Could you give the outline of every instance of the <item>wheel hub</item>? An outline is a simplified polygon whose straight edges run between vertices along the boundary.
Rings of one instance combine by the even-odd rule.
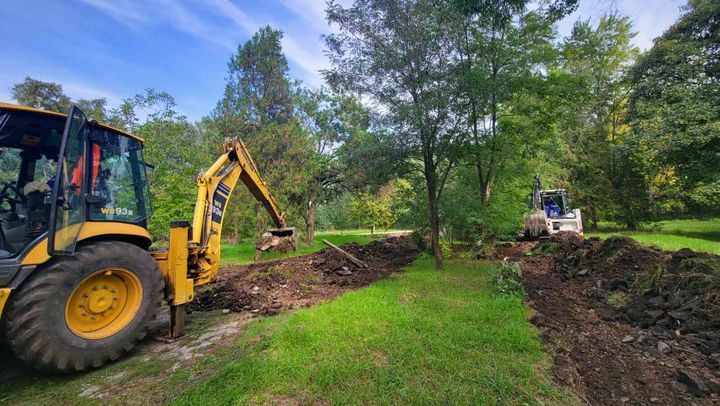
[[[102,339],[116,334],[131,322],[139,310],[142,302],[142,285],[135,274],[125,269],[104,269],[91,274],[75,287],[66,304],[65,317],[68,328],[77,336],[88,339]]]

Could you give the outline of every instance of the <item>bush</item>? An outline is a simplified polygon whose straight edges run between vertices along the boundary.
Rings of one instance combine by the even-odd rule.
[[[515,262],[502,262],[498,268],[498,272],[493,282],[493,285],[497,293],[515,296],[524,296],[524,289],[522,283],[522,272],[519,263]]]
[[[474,254],[476,259],[486,258],[491,251],[492,251],[493,245],[489,240],[489,239],[481,237],[477,237],[472,247],[473,254]]]

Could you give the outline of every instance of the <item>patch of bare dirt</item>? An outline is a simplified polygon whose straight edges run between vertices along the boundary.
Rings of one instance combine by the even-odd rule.
[[[309,255],[287,259],[263,262],[244,266],[230,266],[222,267],[216,280],[196,296],[196,301],[188,307],[192,310],[200,310],[227,309],[235,312],[248,311],[254,314],[266,315],[279,313],[284,310],[304,307],[329,300],[348,290],[368,285],[373,282],[401,269],[417,258],[419,252],[408,237],[396,237],[372,242],[366,245],[346,244],[342,248],[368,265],[368,268],[361,268],[354,264],[345,256],[334,249],[328,248]]]
[[[575,234],[562,233],[551,238],[546,242],[555,244],[555,252],[533,256],[525,255],[533,246],[516,244],[501,249],[496,255],[521,264],[528,305],[534,310],[531,321],[540,330],[545,346],[555,360],[555,378],[559,383],[571,388],[590,404],[717,404],[720,400],[720,310],[718,306],[720,257],[683,250],[673,253],[653,249],[626,238],[592,239],[584,240]]]

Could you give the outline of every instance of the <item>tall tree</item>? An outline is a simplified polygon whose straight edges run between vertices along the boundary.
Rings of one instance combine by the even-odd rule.
[[[591,221],[591,229],[596,230],[600,218],[620,214],[632,224],[635,216],[629,216],[632,208],[639,208],[643,206],[631,204],[631,200],[619,201],[617,191],[628,187],[629,182],[637,186],[636,172],[632,168],[631,158],[625,154],[622,146],[629,129],[625,122],[630,88],[625,79],[626,73],[640,51],[630,42],[634,35],[631,23],[627,17],[611,14],[603,17],[595,28],[589,21],[579,21],[574,25],[571,35],[563,45],[563,68],[572,77],[573,91],[567,95],[566,113],[561,124],[561,131],[569,147],[562,165],[569,169],[571,186],[575,192],[574,198],[585,210],[585,217]],[[645,196],[640,189],[626,197],[641,199]]]
[[[328,2],[327,16],[330,23],[337,24],[339,32],[325,37],[332,68],[324,72],[325,79],[337,90],[356,93],[369,97],[381,106],[381,113],[392,132],[393,142],[405,157],[404,162],[417,165],[424,177],[428,204],[428,220],[431,230],[432,248],[437,269],[441,269],[443,264],[439,243],[440,222],[437,203],[448,175],[456,163],[455,148],[459,143],[463,134],[459,129],[461,116],[456,103],[457,93],[452,78],[452,68],[457,61],[448,29],[447,4],[430,0],[356,0],[351,7],[346,8],[333,1]]]
[[[27,77],[24,81],[13,85],[11,89],[11,97],[20,104],[32,107],[59,112],[68,112],[72,104],[70,98],[63,93],[61,84],[50,82],[45,82]]]
[[[712,0],[690,0],[685,8],[682,17],[658,38],[651,49],[641,57],[630,73],[634,88],[630,103],[630,122],[633,128],[632,137],[633,146],[644,154],[645,173],[652,181],[656,206],[663,203],[657,201],[678,199],[700,210],[716,211],[720,201],[720,171],[717,165],[717,159],[720,154],[720,45],[720,3]]]
[[[282,32],[268,26],[260,29],[252,38],[241,45],[229,61],[224,96],[218,103],[213,115],[215,132],[226,136],[240,135],[252,152],[260,171],[271,186],[274,194],[287,213],[290,223],[301,217],[303,195],[308,179],[308,172],[303,170],[312,153],[308,137],[294,117],[294,103],[291,83],[288,76],[288,64],[281,47]],[[268,218],[262,205],[250,198],[241,189],[233,198],[234,202],[228,207],[227,220],[236,238],[241,230],[246,228],[242,223],[246,221],[247,205],[254,207],[256,231],[260,231],[268,227]]]
[[[339,156],[340,149],[344,142],[362,131],[366,131],[368,124],[368,114],[364,107],[354,98],[331,94],[325,89],[314,91],[298,87],[295,116],[308,136],[313,149],[311,157],[306,163],[304,170],[307,174],[308,181],[302,203],[304,207],[303,216],[306,226],[306,241],[311,244],[314,239],[316,214],[319,204],[342,193],[348,178],[342,174],[345,169]]]
[[[265,25],[253,37],[238,48],[236,54],[232,56],[228,64],[228,75],[223,99],[218,103],[215,114],[220,117],[240,119],[243,125],[257,126],[271,122],[276,123],[285,123],[291,119],[293,111],[293,97],[291,93],[291,85],[287,75],[289,67],[286,58],[282,51],[281,42],[284,33],[280,31]]]
[[[468,110],[468,160],[476,167],[479,184],[479,197],[482,204],[487,205],[496,178],[506,165],[521,155],[530,155],[540,138],[549,136],[554,116],[548,112],[550,102],[548,75],[557,59],[557,53],[553,44],[554,36],[553,22],[574,9],[575,2],[561,0],[551,3],[538,3],[527,0],[455,0],[454,42],[461,61],[457,68],[457,73]]]

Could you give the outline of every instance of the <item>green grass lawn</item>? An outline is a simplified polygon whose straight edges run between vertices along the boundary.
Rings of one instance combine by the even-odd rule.
[[[252,324],[242,338],[211,363],[218,368],[207,380],[185,391],[175,403],[191,405],[272,403],[289,404],[559,404],[575,403],[574,399],[554,388],[548,378],[550,361],[542,349],[538,336],[526,320],[526,311],[519,298],[496,296],[489,285],[496,268],[492,265],[450,261],[444,272],[435,272],[431,258],[424,256],[402,273],[358,291],[347,293],[332,302],[276,317],[264,318]]]
[[[293,252],[285,253],[274,252],[270,251],[263,254],[263,260],[284,258],[309,254],[327,247],[322,243],[322,239],[326,239],[336,245],[340,245],[353,242],[362,244],[370,242],[372,238],[369,230],[347,230],[342,232],[338,231],[328,231],[316,232],[313,244],[309,245],[301,241],[298,245],[297,250]],[[227,244],[222,244],[221,262],[224,264],[245,264],[253,262],[255,251],[255,244],[254,240],[247,240],[235,245]],[[382,237],[385,233],[377,230],[375,236]]]
[[[677,250],[683,248],[689,248],[696,251],[720,255],[720,219],[709,219],[707,220],[669,220],[652,223],[645,225],[638,231],[629,231],[615,230],[612,225],[604,225],[611,230],[603,231],[592,233],[587,233],[586,237],[596,236],[602,238],[606,238],[612,235],[622,235],[630,237],[644,244],[654,245],[666,250]]]

